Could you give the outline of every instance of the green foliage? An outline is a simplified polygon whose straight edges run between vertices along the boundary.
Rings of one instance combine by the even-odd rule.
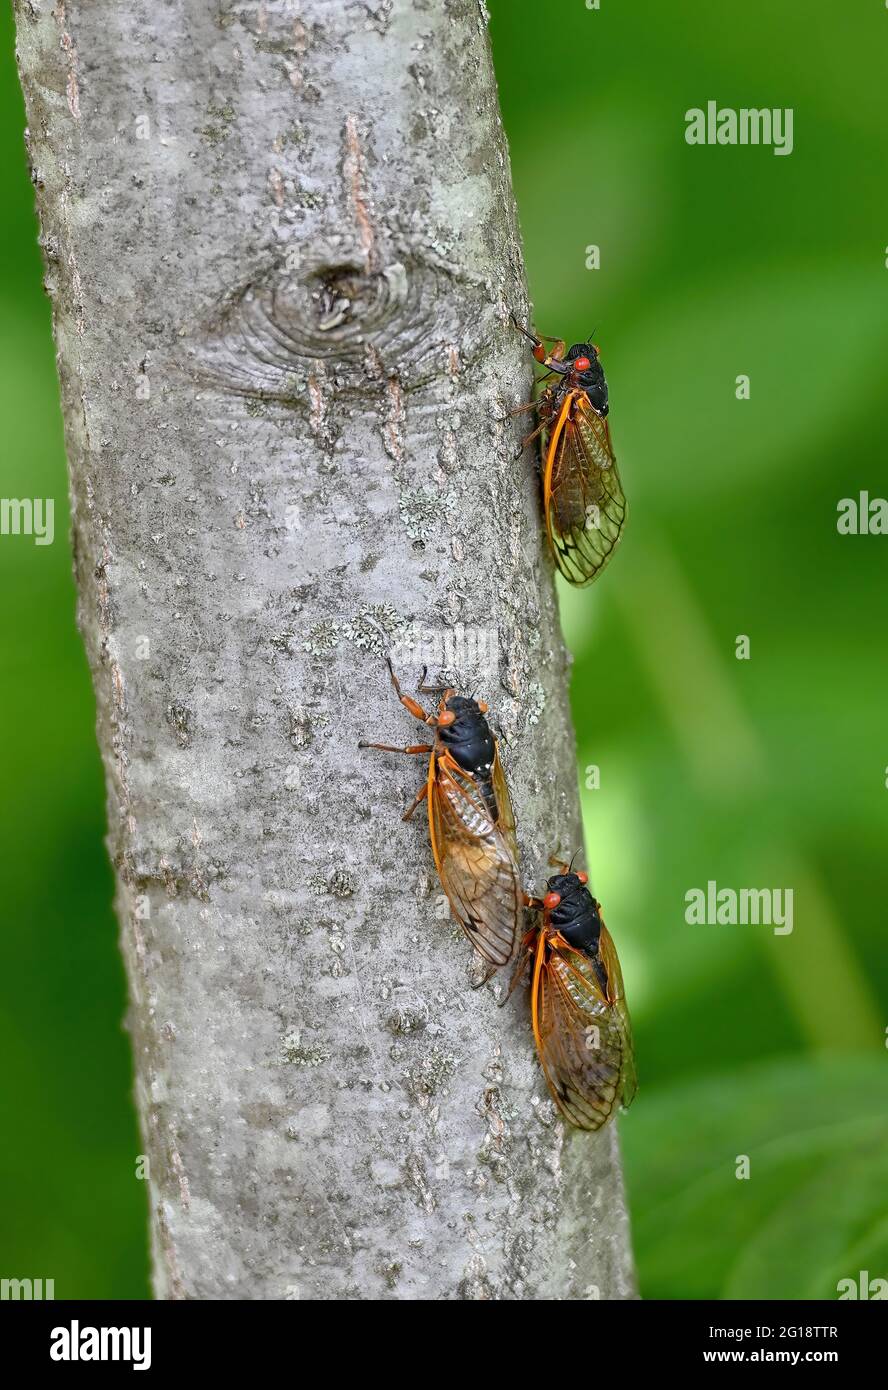
[[[841,13],[826,0],[777,6],[758,0],[732,10],[695,0],[678,8],[650,0],[589,10],[582,1],[492,0],[492,33],[538,330],[579,341],[594,327],[611,388],[613,436],[631,510],[622,549],[591,591],[561,590],[563,624],[575,657],[572,692],[582,787],[588,764],[600,767],[600,790],[583,790],[591,882],[619,947],[637,1036],[641,1090],[622,1126],[642,1295],[659,1297],[835,1298],[838,1278],[888,1274],[884,1204],[886,979],[882,904],[888,896],[884,607],[888,538],[837,536],[837,502],[864,489],[886,496],[884,384],[888,221],[881,63],[886,17],[875,5]],[[795,931],[779,939],[762,927],[688,926],[684,893],[713,879],[726,886],[795,887]],[[794,152],[782,158],[763,147],[688,147],[683,113],[712,99],[731,107],[794,107]],[[752,1155],[750,1181],[734,1179],[736,1153]],[[734,659],[737,635],[751,637],[751,660]],[[601,269],[586,270],[587,246],[600,246]],[[734,395],[739,374],[750,376],[749,401]]]
[[[636,1249],[648,1296],[661,1298],[836,1299],[838,1280],[866,1270],[881,1275],[888,1266],[888,1224],[886,1220],[888,1073],[882,1058],[850,1054],[844,1057],[769,1063],[655,1088],[627,1117],[623,1126],[624,1153],[628,1163]],[[737,1177],[741,1155],[749,1159],[749,1178]]]

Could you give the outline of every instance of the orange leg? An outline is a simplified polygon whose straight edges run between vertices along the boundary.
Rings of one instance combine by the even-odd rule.
[[[384,751],[389,751],[409,755],[415,755],[421,753],[430,753],[432,750],[432,745],[423,744],[419,745],[394,746],[363,741],[359,741],[358,745],[359,749],[376,749]]]
[[[427,796],[428,792],[428,783],[424,782],[413,801],[401,817],[404,822],[409,821],[417,808]]]
[[[512,320],[514,327],[534,345],[534,356],[539,361],[560,361],[563,357],[566,345],[564,341],[547,335],[538,335],[529,331],[522,326],[513,313]],[[554,346],[550,354],[545,354],[540,351],[544,342],[552,342]]]
[[[358,745],[359,749],[373,749],[398,753],[410,756],[422,753],[431,754],[434,746],[425,744],[416,745],[396,746],[360,741]],[[422,785],[414,800],[401,817],[405,821],[410,820],[417,807],[426,797],[428,793],[428,783],[426,780]]]
[[[410,697],[403,694],[400,685],[392,667],[391,661],[387,659],[387,663],[393,687],[400,701],[409,712],[424,723],[432,725],[436,722],[434,716],[429,716],[418,703]]]
[[[579,851],[576,851],[573,856],[569,864],[564,861],[554,854],[550,856],[548,862],[550,866],[558,869],[561,873],[566,874],[573,872],[573,864]]]

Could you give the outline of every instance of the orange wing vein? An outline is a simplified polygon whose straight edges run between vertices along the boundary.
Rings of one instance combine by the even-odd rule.
[[[601,959],[607,972],[608,986],[606,998],[591,961],[542,929],[533,978],[532,1015],[541,1063],[552,1097],[570,1123],[584,1130],[598,1130],[608,1119],[617,1103],[628,1106],[636,1091],[636,1078],[631,1031],[615,949],[606,929],[602,928]]]
[[[568,581],[581,588],[591,583],[611,557],[621,536],[628,509],[612,448],[607,420],[598,415],[581,389],[569,391],[548,434],[544,475],[544,508],[548,534],[558,568]]]
[[[491,774],[500,816],[495,820],[473,777],[448,758],[435,752],[430,760],[428,796],[430,835],[437,870],[452,910],[472,944],[489,963],[497,967],[507,964],[513,954],[521,918],[522,891],[515,844],[514,818],[498,754]]]

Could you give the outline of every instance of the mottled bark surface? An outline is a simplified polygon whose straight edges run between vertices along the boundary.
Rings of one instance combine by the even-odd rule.
[[[410,688],[424,660],[487,697],[502,735],[528,882],[540,886],[550,851],[579,844],[580,826],[566,672],[531,454],[513,459],[524,422],[501,418],[530,392],[529,362],[507,314],[527,312],[522,260],[482,8],[473,0],[130,0],[17,0],[18,42],[59,359],[70,470],[81,625],[94,675],[131,1009],[138,1105],[151,1167],[151,1212],[157,1296],[200,1298],[576,1298],[633,1294],[615,1134],[566,1136],[543,1089],[522,994],[500,1011],[493,988],[470,990],[470,951],[440,899],[423,818],[398,821],[422,773],[413,760],[355,750],[361,736],[402,744],[423,738],[391,692],[382,657],[390,649]]]

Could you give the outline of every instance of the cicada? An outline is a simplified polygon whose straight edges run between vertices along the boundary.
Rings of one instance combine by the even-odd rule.
[[[453,688],[426,686],[424,669],[417,693],[440,695],[438,714],[427,714],[419,703],[403,693],[389,661],[392,684],[400,701],[410,713],[434,730],[434,742],[399,747],[362,741],[358,746],[412,755],[429,754],[427,778],[401,819],[409,820],[420,803],[426,800],[432,850],[437,872],[453,913],[474,947],[493,969],[506,964],[514,954],[524,900],[520,878],[514,816],[496,741],[486,718],[487,703],[458,695]]]
[[[547,339],[554,344],[548,353],[543,340],[515,323],[533,345],[533,357],[557,378],[542,390],[538,398],[512,413],[536,408],[540,423],[523,441],[522,449],[537,436],[542,436],[544,514],[549,540],[558,569],[570,583],[581,588],[591,583],[608,562],[621,537],[628,508],[613,451],[608,420],[608,389],[597,346],[586,343],[573,344],[566,353],[564,341]]]
[[[588,890],[586,873],[575,873],[563,863],[558,874],[548,880],[544,898],[526,900],[540,915],[537,924],[524,939],[509,995],[531,963],[531,1020],[538,1054],[551,1096],[567,1120],[578,1128],[594,1132],[607,1122],[618,1103],[627,1108],[635,1095],[637,1083],[631,1027],[616,948],[601,916],[601,907]]]

